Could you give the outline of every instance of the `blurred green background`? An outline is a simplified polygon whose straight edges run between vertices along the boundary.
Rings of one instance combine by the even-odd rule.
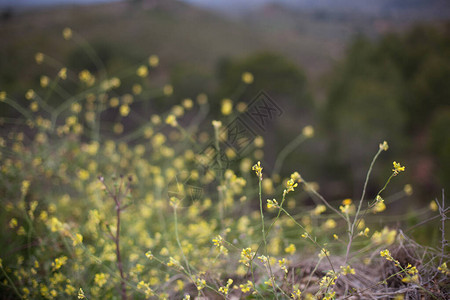
[[[120,76],[122,83],[117,94],[131,93],[135,69],[151,55],[158,55],[161,64],[142,83],[146,91],[170,83],[173,87],[172,96],[163,98],[157,93],[144,93],[134,96],[141,99],[131,105],[132,113],[125,123],[124,135],[138,126],[139,121],[166,110],[186,98],[193,98],[202,93],[207,94],[212,109],[209,121],[220,118],[220,104],[223,98],[230,98],[235,106],[239,102],[249,103],[260,90],[265,90],[282,109],[284,114],[260,134],[265,138],[264,168],[270,175],[278,153],[308,125],[314,126],[316,136],[288,155],[280,172],[284,177],[297,169],[306,179],[319,183],[321,193],[331,199],[358,198],[371,159],[382,141],[387,140],[391,148],[375,167],[373,180],[369,183],[369,195],[375,195],[388,177],[393,159],[406,165],[407,172],[394,183],[393,193],[402,191],[405,184],[413,186],[412,207],[426,205],[450,187],[450,9],[447,1],[373,1],[366,5],[343,1],[286,1],[275,4],[268,1],[250,1],[246,3],[217,1],[214,5],[205,1],[136,0],[76,5],[77,0],[68,5],[28,6],[6,1],[2,2],[0,26],[0,88],[17,101],[26,104],[25,93],[30,87],[38,91],[41,75],[54,76],[58,67],[67,66],[70,76],[86,69],[97,76]],[[18,112],[0,102],[2,136],[17,125]],[[242,72],[252,72],[255,81],[244,89],[240,88]],[[34,60],[38,51],[52,58],[52,64],[37,65]],[[60,32],[66,27],[72,28],[77,43],[63,40]],[[63,86],[67,91],[79,92],[79,87],[68,82]],[[61,95],[55,94],[48,99],[48,103],[59,103]],[[113,120],[118,112],[106,111],[103,117]],[[223,118],[225,124],[233,119]]]

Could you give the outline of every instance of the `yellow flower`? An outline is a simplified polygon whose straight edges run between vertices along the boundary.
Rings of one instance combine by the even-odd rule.
[[[380,251],[380,256],[383,257],[384,257],[388,260],[393,260],[392,256],[391,255],[389,250],[387,249],[383,250]]]
[[[252,259],[255,254],[252,250],[251,248],[246,248],[241,251],[241,259],[238,261],[241,263],[245,265],[245,266],[249,266]]]
[[[322,248],[319,254],[318,255],[319,258],[323,258],[324,257],[329,256],[330,253],[329,252],[326,248]]]
[[[248,280],[246,284],[243,284],[239,285],[239,287],[243,293],[245,293],[250,292],[253,288],[253,284],[252,282]]]
[[[312,214],[317,216],[321,214],[326,211],[326,206],[321,204],[317,205],[313,212],[312,213]]]
[[[300,290],[298,288],[291,293],[291,298],[294,299],[301,299],[301,294],[302,294]]]
[[[58,77],[62,79],[63,80],[65,80],[67,77],[67,68],[62,68],[58,73]]]
[[[342,270],[342,274],[345,275],[351,274],[355,274],[355,270],[348,265],[347,266],[343,267],[345,266],[340,266],[341,270]]]
[[[262,172],[263,166],[262,168],[259,160],[252,168],[253,172],[254,170],[256,174],[260,179],[261,181],[262,179]]]
[[[386,209],[386,205],[384,203],[384,199],[378,195],[377,194],[376,201],[376,202],[372,209],[372,212],[375,214],[384,211]]]
[[[222,287],[220,287],[218,291],[224,295],[228,295],[229,289],[230,287],[233,282],[233,280],[232,279],[228,279],[227,284],[226,286]]]
[[[119,109],[120,115],[124,117],[128,116],[128,115],[130,111],[130,107],[126,104],[122,104],[124,105],[121,105]]]
[[[198,278],[197,277],[196,284],[197,288],[199,291],[203,289],[206,285],[206,281],[204,279]]]
[[[166,123],[167,124],[173,127],[176,127],[178,125],[175,115],[171,114],[169,114],[166,119],[165,121]]]
[[[384,142],[379,144],[379,148],[384,151],[387,151],[389,147],[387,142],[385,140]]]
[[[450,271],[447,266],[447,263],[445,262],[441,264],[442,265],[438,267],[438,271],[445,275],[450,276]]]
[[[305,126],[302,131],[302,135],[306,137],[306,138],[310,138],[314,136],[314,127],[310,125],[306,126]]]
[[[395,176],[399,173],[405,171],[405,167],[403,166],[401,166],[401,164],[394,161],[393,164],[393,169],[392,171],[394,172],[394,176]]]
[[[221,113],[226,116],[231,114],[233,109],[233,104],[231,99],[225,98],[227,99],[223,99],[221,105]]]
[[[187,110],[191,109],[193,107],[193,103],[192,99],[188,98],[184,99],[182,102],[182,106]]]
[[[286,189],[284,190],[284,194],[286,194],[292,191],[294,191],[294,188],[298,186],[298,182],[297,184],[291,177],[286,183]]]
[[[380,232],[376,231],[372,236],[371,239],[375,244],[379,245],[383,244],[390,245],[393,243],[394,243],[397,232],[395,229],[391,230],[388,229],[390,228],[384,227],[382,231]]]
[[[31,99],[35,98],[36,95],[33,89],[30,89],[26,92],[25,97],[28,100],[33,100]]]
[[[45,76],[41,76],[40,81],[41,88],[42,87],[44,88],[48,86],[50,80],[49,77],[44,75]]]
[[[151,55],[149,58],[149,65],[152,67],[157,67],[159,63],[159,59],[157,55]]]
[[[267,208],[269,208],[269,209],[274,207],[278,207],[278,203],[276,199],[270,200],[271,199],[267,199]]]
[[[292,255],[293,254],[296,252],[296,248],[295,245],[291,243],[288,247],[285,248],[285,252]]]
[[[63,38],[66,40],[67,40],[71,39],[72,35],[73,34],[71,29],[67,27],[65,29],[64,27],[62,34],[63,34]]]
[[[337,225],[337,223],[332,219],[327,219],[327,221],[323,224],[323,228],[328,230],[331,229],[335,228]]]
[[[285,258],[284,258],[280,260],[279,259],[278,263],[280,267],[286,274],[288,273],[287,266],[287,262]]]
[[[404,187],[403,191],[404,191],[407,196],[411,196],[413,193],[413,189],[411,184],[406,184]]]
[[[86,297],[82,288],[80,288],[78,294],[78,299],[85,299]]]
[[[213,244],[218,247],[222,245],[223,241],[223,239],[219,234],[218,236],[212,239]]]
[[[148,74],[148,70],[147,66],[141,65],[143,66],[141,66],[137,69],[136,73],[138,76],[143,78],[147,76]]]
[[[166,84],[163,88],[163,92],[165,96],[169,96],[173,94],[173,89],[172,85],[168,84]]]
[[[222,122],[220,121],[214,120],[213,119],[212,124],[215,130],[216,129],[217,129],[221,127],[222,126]]]
[[[98,273],[97,275],[96,273],[94,280],[95,284],[101,287],[106,284],[110,276],[108,275],[110,274],[102,273]]]
[[[41,64],[43,62],[44,58],[44,54],[40,52],[39,52],[35,54],[35,60],[37,64]]]
[[[83,238],[83,236],[81,234],[77,233],[73,239],[73,246],[78,246],[76,245],[82,244]]]
[[[438,206],[435,201],[431,201],[429,205],[430,210],[434,211],[434,212],[438,211]]]
[[[60,257],[55,259],[53,263],[52,261],[51,267],[52,265],[52,270],[54,271],[59,269],[67,262],[68,258],[66,256],[62,256]]]
[[[22,196],[25,196],[27,193],[29,189],[30,183],[30,181],[28,180],[24,180],[23,182],[22,180],[21,190]]]
[[[251,74],[253,73],[248,72],[244,72],[242,75],[242,81],[247,84],[249,84],[253,83],[254,79],[253,75]]]

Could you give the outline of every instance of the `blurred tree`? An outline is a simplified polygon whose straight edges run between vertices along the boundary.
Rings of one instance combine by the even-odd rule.
[[[422,136],[434,135],[434,141],[441,125],[435,125],[433,119],[442,108],[449,104],[450,98],[450,86],[448,82],[450,75],[450,41],[449,28],[438,28],[427,26],[419,26],[403,34],[389,34],[376,41],[371,41],[361,36],[356,38],[349,48],[346,58],[335,70],[328,94],[328,101],[323,112],[323,123],[330,136],[330,153],[339,153],[339,155],[330,155],[329,165],[336,166],[347,164],[347,169],[351,168],[359,174],[352,174],[355,179],[362,175],[362,169],[353,166],[366,165],[370,161],[371,151],[368,151],[367,145],[373,145],[384,139],[391,141],[397,151],[408,145],[410,150],[409,159],[412,164],[417,163],[425,157],[436,157],[436,161],[445,161],[441,150],[435,146],[427,147],[416,142]],[[443,181],[450,175],[445,167],[438,167],[442,169],[439,173]],[[433,133],[427,132],[433,122]]]
[[[447,195],[450,190],[450,105],[440,110],[435,113],[430,129],[430,145],[431,151],[434,155],[435,159],[435,163],[438,165],[437,172],[438,177],[442,186],[445,190]]]
[[[351,183],[359,190],[363,183],[365,173],[378,143],[386,139],[395,141],[396,145],[403,142],[403,128],[405,115],[400,106],[402,94],[403,81],[395,65],[378,53],[371,42],[363,37],[358,37],[350,48],[346,60],[337,68],[333,83],[330,89],[328,102],[323,115],[323,121],[330,140],[330,145],[329,165],[336,165],[342,167],[329,167],[341,173],[345,168],[351,175]]]
[[[307,81],[304,72],[295,64],[284,57],[274,53],[265,52],[255,54],[241,60],[233,61],[229,59],[222,59],[218,64],[217,73],[219,81],[218,96],[232,98],[232,100],[236,96],[242,99],[251,100],[259,91],[264,90],[277,99],[286,97],[291,98],[291,103],[300,108],[307,109],[312,109],[312,103],[311,98],[307,90]],[[243,89],[242,76],[243,72],[249,72],[254,76],[254,81]]]
[[[270,167],[275,162],[276,156],[286,145],[300,134],[303,126],[310,124],[314,108],[312,98],[309,92],[306,77],[302,69],[285,57],[275,53],[264,52],[254,54],[240,60],[222,59],[217,65],[218,89],[216,95],[217,101],[211,105],[217,109],[222,98],[230,98],[234,104],[241,102],[250,103],[259,92],[264,89],[283,111],[283,115],[269,123],[264,129],[265,149],[264,147],[266,169],[270,174]],[[293,171],[291,167],[301,165],[304,159],[311,167],[313,163],[305,153],[295,149],[295,155],[290,156],[285,160],[281,174],[288,175],[287,173]],[[244,84],[242,76],[246,72],[253,74],[253,82]]]

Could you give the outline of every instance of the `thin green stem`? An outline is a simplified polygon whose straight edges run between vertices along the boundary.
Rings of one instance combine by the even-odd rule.
[[[20,299],[23,299],[22,295],[19,292],[16,286],[12,280],[8,275],[4,269],[2,264],[0,262],[0,268],[5,276],[9,282],[13,289]]]

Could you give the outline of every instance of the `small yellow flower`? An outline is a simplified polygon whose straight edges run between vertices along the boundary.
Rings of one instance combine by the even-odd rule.
[[[9,227],[12,229],[16,228],[18,224],[17,220],[16,218],[12,218],[9,223]]]
[[[262,172],[263,166],[262,168],[259,160],[252,168],[253,172],[254,170],[256,174],[260,179],[261,181],[262,179]]]
[[[58,73],[58,77],[63,80],[65,80],[67,77],[67,68],[62,68]]]
[[[212,124],[215,130],[216,129],[217,129],[221,127],[222,126],[222,122],[220,121],[214,120],[213,119]]]
[[[377,194],[376,201],[376,202],[372,209],[372,212],[375,214],[384,211],[386,209],[386,205],[384,203],[384,199],[378,195]]]
[[[231,285],[233,282],[233,280],[232,279],[228,279],[227,284],[226,286],[220,287],[218,291],[224,295],[227,296],[229,291],[229,289]]]
[[[67,27],[65,28],[64,28],[62,33],[65,40],[67,40],[71,39],[71,38],[73,34],[71,29]]]
[[[253,73],[248,72],[244,72],[242,75],[242,81],[247,84],[249,84],[253,83],[254,79],[253,75],[251,74]]]
[[[187,110],[191,109],[193,107],[193,103],[192,99],[188,98],[184,99],[182,102],[182,106]]]
[[[98,273],[97,275],[96,273],[94,280],[95,284],[99,286],[100,287],[104,286],[107,282],[110,276],[108,275],[110,274],[102,273]]]
[[[348,198],[346,200],[345,198],[342,202],[343,205],[348,205],[352,204],[352,199]]]
[[[413,193],[413,189],[411,184],[406,184],[404,187],[403,191],[404,191],[407,196],[411,196]]]
[[[86,297],[82,288],[80,288],[78,292],[78,299],[85,299]]]
[[[322,248],[319,254],[318,255],[319,258],[322,258],[330,255],[329,249],[328,251],[326,248]]]
[[[33,89],[30,89],[26,92],[25,97],[27,100],[31,100],[35,98],[36,95]]]
[[[176,127],[178,125],[177,120],[175,116],[176,115],[170,114],[166,117],[165,123],[173,127]]]
[[[285,252],[292,255],[293,254],[296,252],[296,248],[295,245],[291,243],[288,247],[285,248]]]
[[[291,177],[286,183],[286,189],[284,190],[284,194],[286,194],[292,191],[294,191],[294,187],[295,189],[298,185],[298,183],[296,183]]]
[[[305,126],[302,131],[302,135],[306,137],[306,138],[310,138],[314,136],[314,127],[310,125],[306,126]]]
[[[148,74],[148,70],[147,66],[143,65],[141,66],[137,69],[136,73],[138,76],[143,78],[147,76]]]
[[[298,288],[291,293],[291,298],[294,299],[301,299],[301,294],[302,294],[300,290]]]
[[[327,230],[335,228],[337,225],[336,221],[335,221],[332,219],[327,219],[327,221],[323,224],[323,228]]]
[[[78,246],[76,245],[82,244],[83,240],[83,236],[81,234],[77,233],[76,233],[74,238],[73,239],[73,246]]]
[[[27,193],[29,189],[30,185],[30,181],[28,180],[24,180],[23,182],[22,180],[21,190],[22,196],[25,196]]]
[[[145,255],[148,259],[152,260],[154,256],[153,255],[151,251],[150,250],[146,252]]]
[[[6,95],[7,95],[5,91],[0,91],[0,101],[2,101],[2,102],[6,100]]]
[[[280,260],[279,259],[278,263],[280,267],[286,274],[288,273],[287,266],[287,262],[285,258],[284,258]]]
[[[317,216],[321,214],[326,211],[326,207],[327,206],[320,204],[316,206],[312,213],[312,214]]]
[[[159,57],[156,55],[151,55],[149,58],[149,65],[152,67],[157,67],[159,63]]]
[[[35,60],[37,64],[41,64],[44,60],[44,54],[40,52],[39,52],[35,54]]]
[[[438,267],[438,271],[445,275],[450,276],[450,269],[448,269],[447,264],[445,261],[444,263],[440,264],[442,265]]]
[[[385,140],[384,142],[379,144],[379,148],[384,151],[387,151],[389,147],[387,142]]]
[[[204,279],[198,278],[197,277],[196,284],[197,288],[199,291],[203,289],[206,285],[206,281]]]
[[[278,207],[278,203],[276,199],[270,200],[271,199],[267,199],[267,208],[270,208],[268,209]]]
[[[225,98],[227,99],[223,99],[221,105],[221,113],[226,116],[231,114],[233,109],[233,104],[231,99]]]
[[[405,171],[405,167],[403,166],[401,166],[401,164],[394,161],[393,164],[393,169],[392,171],[394,172],[394,176],[395,176],[399,173]]]
[[[252,282],[248,280],[246,284],[243,284],[239,285],[239,287],[243,293],[245,293],[250,292],[253,288],[253,282]]]
[[[380,251],[380,256],[383,257],[384,257],[388,260],[392,260],[393,259],[391,255],[389,250],[387,249],[383,250]]]
[[[341,270],[343,275],[354,274],[355,274],[355,270],[348,265],[347,266],[343,267],[345,266],[340,266]]]
[[[219,234],[218,236],[212,239],[213,244],[218,247],[222,245],[223,241],[223,239]]]
[[[436,202],[435,201],[431,201],[429,205],[430,210],[434,211],[434,212],[438,211],[438,206]]]
[[[169,96],[173,94],[173,89],[172,85],[168,84],[166,84],[165,86],[164,84],[163,91],[163,92],[165,96]]]
[[[124,117],[128,116],[128,115],[130,112],[130,107],[126,104],[122,104],[124,105],[121,105],[119,109],[120,115]]]
[[[252,259],[255,254],[252,250],[251,248],[246,248],[242,250],[240,255],[241,257],[239,261],[239,263],[241,263],[245,265],[245,266],[249,266]]]

